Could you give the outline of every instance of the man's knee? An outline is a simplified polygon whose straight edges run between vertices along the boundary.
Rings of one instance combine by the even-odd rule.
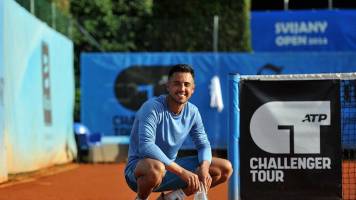
[[[150,166],[147,171],[146,175],[148,179],[148,181],[151,181],[155,183],[160,183],[165,173],[165,168],[163,164],[162,163],[160,164],[155,164]]]
[[[163,163],[159,161],[151,159],[143,161],[139,164],[135,171],[136,177],[139,179],[143,179],[142,182],[143,180],[146,184],[155,185],[159,184],[162,180],[163,177],[165,173],[165,167]]]
[[[218,159],[213,160],[215,161],[213,165],[213,169],[216,169],[215,174],[218,179],[217,181],[220,183],[227,181],[230,177],[232,175],[233,171],[232,165],[230,161],[225,159],[218,158]]]
[[[231,162],[228,160],[224,160],[224,164],[222,165],[221,174],[221,178],[224,180],[222,181],[227,181],[229,179],[233,172],[233,168]]]

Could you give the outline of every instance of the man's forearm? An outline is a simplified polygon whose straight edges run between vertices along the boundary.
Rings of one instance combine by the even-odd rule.
[[[210,165],[210,162],[205,160],[200,163],[200,168],[209,169]]]
[[[171,172],[179,176],[183,173],[185,169],[178,165],[177,163],[173,162],[169,165],[166,165],[166,169]]]
[[[185,169],[178,165],[177,163],[173,162],[169,165],[166,165],[166,170],[167,170],[179,176],[180,175],[184,172]],[[208,170],[210,166],[210,162],[205,160],[204,161],[200,163],[199,167],[202,169],[206,169]]]

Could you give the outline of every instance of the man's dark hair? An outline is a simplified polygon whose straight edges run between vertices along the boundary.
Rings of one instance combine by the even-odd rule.
[[[179,64],[172,66],[172,67],[169,72],[168,77],[169,78],[171,78],[174,73],[179,72],[184,72],[189,73],[191,74],[193,79],[195,78],[194,74],[194,70],[193,69],[190,65],[184,64]]]

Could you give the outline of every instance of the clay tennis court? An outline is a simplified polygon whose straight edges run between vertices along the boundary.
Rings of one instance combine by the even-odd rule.
[[[0,200],[86,200],[133,200],[136,194],[128,188],[125,182],[123,173],[124,167],[124,163],[116,164],[74,164],[76,163],[53,167],[33,173],[19,175],[11,177],[12,181],[0,184]],[[356,200],[356,161],[347,161],[343,163],[343,183],[348,183],[343,188],[344,200]],[[228,183],[215,187],[209,191],[209,200],[228,200]],[[154,193],[150,199],[154,199],[160,194]],[[192,196],[187,200],[193,200]]]
[[[1,184],[0,185],[0,200],[134,200],[136,194],[130,190],[125,181],[123,172],[124,168],[124,164],[68,164],[66,165],[54,167],[31,174],[26,174],[11,178],[16,180]],[[227,183],[210,190],[209,193],[209,199],[223,200],[228,198],[227,187]],[[153,200],[157,198],[160,193],[155,193],[149,198]],[[189,200],[193,200],[193,196],[187,199]]]

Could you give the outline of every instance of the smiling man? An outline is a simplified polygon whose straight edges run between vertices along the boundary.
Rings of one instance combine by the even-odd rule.
[[[172,67],[169,73],[167,87],[168,94],[150,99],[143,104],[136,115],[130,137],[130,142],[128,160],[125,170],[125,178],[130,188],[137,193],[136,199],[141,200],[147,199],[152,192],[162,192],[159,199],[172,200],[180,200],[190,195],[195,193],[200,189],[208,190],[208,189],[228,180],[232,173],[231,163],[227,160],[220,158],[212,157],[211,148],[203,124],[200,114],[196,106],[188,101],[194,92],[195,88],[194,79],[194,71],[189,65],[179,64]],[[183,143],[189,135],[192,139],[198,152],[196,156],[177,158],[177,154]],[[165,194],[164,191],[172,191]]]

